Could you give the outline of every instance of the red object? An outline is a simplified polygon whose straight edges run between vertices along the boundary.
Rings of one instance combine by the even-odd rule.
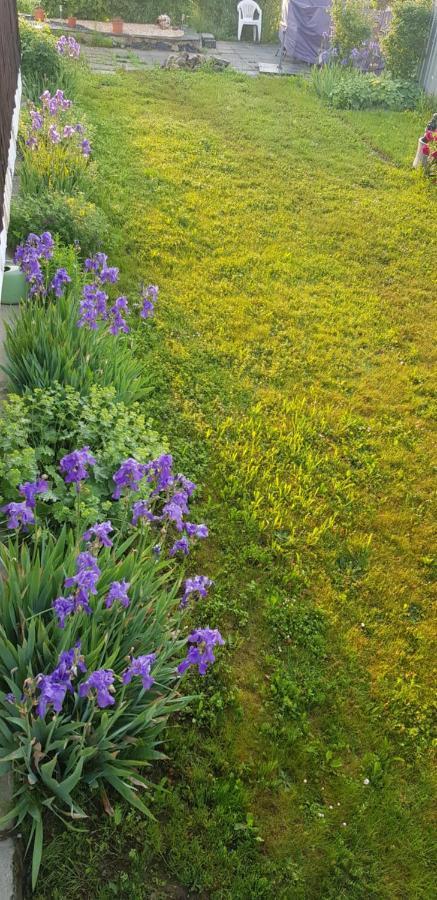
[[[425,133],[425,137],[427,141],[430,141],[434,139],[433,134],[433,132],[429,130],[428,129]]]
[[[427,156],[430,154],[430,150],[427,144],[422,147],[422,153]]]
[[[113,34],[119,35],[123,34],[123,20],[120,18],[114,18],[112,22],[112,28]]]
[[[75,28],[77,23],[77,20],[75,16],[69,16],[67,19],[67,23],[68,27],[73,28]]]
[[[437,158],[437,151],[433,151],[432,155],[431,153],[432,158]]]
[[[46,14],[42,6],[37,6],[34,8],[33,15],[35,20],[38,21],[44,21],[46,17]]]

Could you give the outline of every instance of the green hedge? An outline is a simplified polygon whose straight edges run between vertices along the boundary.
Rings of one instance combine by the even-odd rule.
[[[405,2],[398,2],[393,11],[393,17],[388,35],[383,42],[383,49],[389,70],[394,76],[402,78],[417,78],[421,62],[425,52],[430,30],[432,18],[432,9],[431,0],[405,0]]]

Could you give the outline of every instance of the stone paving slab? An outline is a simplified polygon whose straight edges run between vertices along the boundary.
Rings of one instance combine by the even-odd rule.
[[[135,70],[141,67],[160,66],[167,60],[169,54],[167,50],[148,50],[138,49],[134,51],[124,51],[119,49],[87,47],[83,44],[82,51],[92,70],[99,72],[110,72],[121,68],[130,71]],[[249,42],[232,42],[218,41],[216,49],[205,49],[203,53],[206,59],[211,56],[217,56],[228,61],[231,67],[237,70],[250,75],[259,75],[259,63],[266,63],[274,65],[279,64],[279,45],[274,44],[262,45]],[[291,75],[306,75],[309,71],[310,67],[303,63],[285,59],[283,63],[283,73]]]

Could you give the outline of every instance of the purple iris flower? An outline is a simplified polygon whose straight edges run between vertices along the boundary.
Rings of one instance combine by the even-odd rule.
[[[79,672],[86,672],[86,667],[83,658],[80,653],[80,641],[71,650],[63,651],[59,656],[57,666],[50,675],[37,675],[37,683],[40,693],[37,709],[38,716],[42,718],[45,716],[48,705],[53,706],[54,711],[58,713],[61,712],[63,704],[67,691],[73,692],[72,679]]]
[[[152,317],[154,313],[154,309],[158,294],[159,288],[155,285],[150,285],[143,289],[141,297],[142,303],[142,308],[139,316],[145,319]]]
[[[104,264],[101,268],[99,276],[102,283],[109,283],[113,284],[117,282],[119,275],[119,269],[116,267],[109,267]]]
[[[135,658],[131,656],[130,665],[124,673],[122,677],[123,684],[127,685],[130,683],[133,677],[137,676],[141,677],[144,690],[149,690],[153,684],[155,680],[150,673],[151,666],[152,666],[156,659],[156,653],[145,655]]]
[[[65,125],[63,131],[63,138],[70,138],[75,134],[75,130],[74,126],[70,125]]]
[[[130,599],[127,592],[130,586],[130,583],[125,581],[116,581],[111,583],[108,594],[105,601],[105,607],[110,608],[115,601],[119,601],[124,608],[129,607]]]
[[[110,548],[114,545],[108,534],[114,530],[111,521],[107,521],[102,523],[97,523],[89,528],[83,535],[83,539],[86,541]]]
[[[100,708],[104,708],[115,703],[114,697],[112,695],[114,692],[113,684],[115,679],[114,672],[110,669],[100,669],[92,673],[87,680],[82,683],[79,687],[79,698],[89,697],[91,691],[96,691],[97,704]]]
[[[26,531],[29,525],[34,524],[35,520],[33,510],[25,501],[22,502],[11,502],[1,507],[0,511],[7,513],[7,527],[10,529],[17,529],[22,528]]]
[[[61,140],[61,136],[59,132],[54,125],[51,125],[48,132],[48,135],[50,139],[53,144],[58,144]]]
[[[31,124],[32,130],[40,130],[43,125],[43,117],[39,111],[34,109],[30,111],[31,120]]]
[[[92,611],[88,604],[89,594],[97,595],[97,583],[100,577],[101,571],[94,556],[88,552],[83,552],[78,554],[76,561],[76,574],[65,579],[64,585],[67,589],[74,587],[76,591],[76,606],[80,605],[84,608],[86,612],[91,613]]]
[[[81,151],[83,156],[88,158],[91,154],[92,150],[90,142],[86,139],[83,139],[81,143]]]
[[[109,329],[110,333],[117,336],[121,331],[128,334],[130,330],[125,319],[123,314],[128,314],[128,305],[126,297],[118,297],[111,308],[110,312],[113,318],[112,324]]]
[[[179,674],[182,675],[190,666],[197,665],[198,669],[200,675],[205,676],[209,666],[215,661],[215,656],[213,652],[213,647],[217,645],[224,645],[224,641],[220,633],[217,629],[204,628],[195,630],[188,636],[188,642],[194,645],[190,647],[186,658],[179,664],[178,669]]]
[[[73,599],[67,598],[61,596],[54,600],[52,604],[53,608],[58,620],[58,626],[63,629],[65,626],[65,619],[75,611],[75,603]]]
[[[184,536],[183,537],[175,541],[169,551],[169,556],[171,557],[175,556],[178,552],[182,552],[184,555],[188,555],[190,550],[188,538]]]
[[[146,465],[147,482],[150,483],[156,482],[152,492],[152,496],[166,490],[174,484],[174,476],[172,470],[173,460],[171,454],[163,454]]]
[[[82,448],[64,456],[60,461],[60,468],[64,476],[66,483],[73,483],[78,484],[90,476],[86,466],[92,466],[96,465],[96,461],[88,446]]]
[[[189,522],[184,522],[184,528],[187,534],[191,537],[202,539],[208,537],[209,532],[208,527],[204,524],[196,524]]]
[[[133,457],[123,461],[120,467],[114,475],[113,480],[117,488],[112,495],[113,499],[119,499],[122,493],[123,489],[128,489],[134,491],[139,490],[139,484],[147,470],[147,466],[138,462]]]
[[[64,293],[64,289],[65,285],[71,282],[71,278],[67,273],[66,269],[61,267],[56,272],[50,285],[51,290],[53,290],[57,298],[61,298]]]
[[[198,595],[196,599],[200,597],[206,598],[209,587],[213,584],[212,580],[205,576],[194,576],[185,580],[184,587],[184,593],[180,604],[181,608],[185,608],[191,595]]]
[[[150,523],[155,523],[159,521],[162,521],[162,517],[154,515],[149,508],[147,500],[138,500],[133,504],[132,509],[133,514],[132,523],[133,525],[137,525],[139,520],[143,518],[147,519]]]
[[[27,504],[31,509],[34,509],[36,504],[36,495],[49,491],[49,484],[45,478],[37,478],[36,482],[25,482],[19,486],[19,493],[24,497]]]

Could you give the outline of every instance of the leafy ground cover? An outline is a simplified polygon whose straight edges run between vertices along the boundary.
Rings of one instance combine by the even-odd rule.
[[[99,166],[94,199],[112,221],[116,251],[128,290],[140,276],[161,286],[152,341],[136,334],[136,355],[155,376],[156,389],[146,409],[167,435],[179,465],[204,485],[199,511],[211,526],[211,539],[197,554],[203,570],[216,580],[215,592],[196,611],[196,622],[220,619],[228,648],[197,701],[170,734],[170,762],[156,772],[155,824],[115,803],[114,818],[92,818],[84,835],[54,831],[44,856],[39,897],[325,898],[429,898],[433,891],[430,783],[432,629],[429,611],[436,564],[432,554],[432,328],[433,226],[430,211],[432,186],[409,169],[424,114],[329,112],[299,80],[155,72],[85,79],[80,101],[95,129]],[[389,143],[383,122],[395,130],[396,138]]]

